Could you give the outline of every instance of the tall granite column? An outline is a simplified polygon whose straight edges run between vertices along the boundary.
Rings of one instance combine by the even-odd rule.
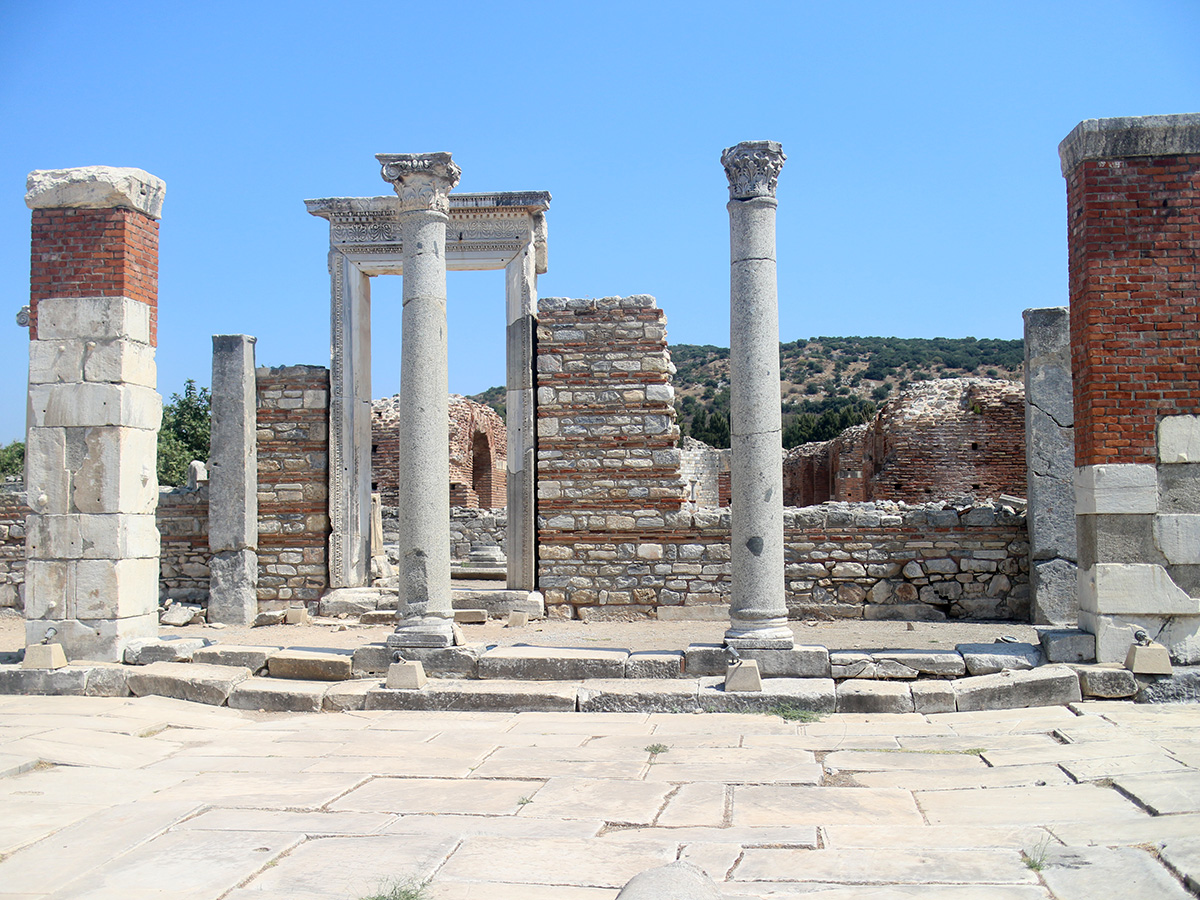
[[[449,209],[449,191],[458,183],[461,172],[448,153],[378,155],[384,179],[393,185],[400,200],[403,278],[399,507],[400,513],[398,626],[387,642],[390,647],[442,647],[454,644],[450,580],[448,382],[445,243]]]
[[[1074,625],[1078,619],[1074,476],[1074,442],[1069,313],[1066,306],[1024,310],[1026,459],[1032,614],[1034,624]]]
[[[731,277],[730,390],[731,425],[732,561],[730,626],[725,635],[726,643],[737,648],[792,648],[793,636],[787,622],[784,581],[783,504],[778,312],[775,233],[777,179],[786,158],[776,141],[743,142],[723,152],[721,160],[730,184]]]
[[[257,615],[258,549],[258,490],[255,337],[243,335],[213,335],[213,349],[211,443],[209,463],[209,545],[211,553],[208,622],[228,624],[251,624]]]
[[[158,498],[156,450],[162,407],[156,388],[155,360],[158,268],[158,224],[166,185],[140,168],[89,167],[32,172],[25,201],[33,211],[31,235],[31,293],[26,478],[30,508],[26,542],[26,641],[60,643],[69,659],[119,661],[129,640],[156,636],[160,546],[155,515]]]
[[[507,447],[506,478],[507,524],[504,547],[507,559],[507,589],[531,591],[536,588],[536,489],[536,412],[534,400],[533,350],[537,303],[536,286],[537,271],[535,245],[531,243],[509,263],[506,269],[507,355]]]

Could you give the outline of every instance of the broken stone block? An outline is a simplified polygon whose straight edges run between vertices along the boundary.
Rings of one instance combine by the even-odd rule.
[[[328,687],[324,682],[299,681],[271,678],[250,677],[236,685],[230,694],[227,703],[230,708],[285,712],[321,712],[323,705],[323,699]]]
[[[203,614],[203,610],[200,606],[176,603],[169,606],[163,610],[159,617],[160,624],[178,627],[187,626],[198,620]]]
[[[909,684],[863,679],[853,679],[838,683],[836,690],[837,713],[908,713],[914,711],[914,703]]]
[[[326,651],[304,650],[290,648],[277,652],[268,658],[267,665],[271,677],[322,681],[338,681],[349,680],[352,676],[352,651]]]
[[[68,664],[62,645],[55,643],[36,644],[26,647],[22,667],[28,669],[39,669],[54,670],[62,668]]]
[[[486,624],[488,616],[486,609],[455,609],[453,613],[455,622],[459,624]]]
[[[192,662],[195,652],[207,646],[211,642],[202,638],[154,638],[152,639],[135,639],[126,645],[124,653],[124,662],[129,665],[143,666],[156,662]]]
[[[630,879],[617,896],[617,900],[672,900],[679,898],[690,900],[720,900],[722,894],[716,884],[695,864],[681,860],[670,864],[644,871]]]
[[[956,704],[955,695],[952,683],[948,681],[925,680],[913,682],[910,686],[914,707],[914,712],[922,714],[930,714],[956,711]]]
[[[312,623],[312,619],[306,607],[288,607],[285,611],[285,624],[290,625],[308,625]]]
[[[405,661],[391,664],[387,672],[386,687],[393,690],[418,690],[424,687],[427,681],[423,666],[419,661]]]
[[[478,675],[483,679],[550,680],[579,680],[591,678],[623,678],[626,660],[630,654],[628,650],[616,649],[549,648],[526,646],[494,647],[479,658]]]
[[[952,682],[958,711],[968,711],[1062,705],[1079,701],[1081,696],[1079,680],[1074,671],[1063,665],[1050,665],[1031,671],[1007,671],[965,678]]]
[[[1079,629],[1050,629],[1038,628],[1039,641],[1047,663],[1087,663],[1095,660],[1095,636]]]
[[[899,650],[874,652],[871,656],[877,663],[894,662],[923,675],[931,675],[957,677],[966,673],[965,663],[960,653],[947,651]],[[882,674],[878,677],[895,677]],[[899,677],[910,677],[904,674]]]
[[[673,679],[683,677],[684,654],[680,651],[636,651],[631,653],[626,662],[624,677],[628,679]]]
[[[524,627],[528,625],[529,618],[529,614],[523,611],[513,610],[509,614],[506,627],[515,628]]]
[[[983,675],[1009,670],[1023,670],[1035,668],[1041,663],[1041,652],[1039,648],[1027,643],[1008,643],[1001,642],[990,644],[958,644],[956,650],[962,655],[968,672],[972,675]]]
[[[251,676],[249,669],[226,666],[211,666],[188,663],[159,662],[131,671],[128,677],[128,687],[136,696],[157,695],[218,706],[224,705],[235,686]]]
[[[266,610],[268,611],[259,612],[252,623],[252,627],[259,627],[279,625],[284,623],[287,613],[283,610]]]
[[[283,648],[264,646],[214,645],[197,649],[193,655],[193,662],[205,664],[244,667],[256,673],[265,668],[269,657]]]
[[[1172,675],[1165,677],[1148,676],[1138,680],[1145,682],[1136,695],[1135,703],[1155,703],[1200,702],[1200,667],[1175,667]]]
[[[241,625],[253,623],[257,615],[258,558],[254,550],[215,551],[210,558],[210,588],[208,610],[209,620],[220,624]]]
[[[763,690],[759,692],[725,692],[723,676],[700,678],[697,705],[706,712],[752,712],[805,711],[816,713],[833,713],[836,707],[836,696],[834,681],[828,678],[768,678],[763,680]]]
[[[1133,673],[1127,669],[1110,664],[1093,666],[1074,666],[1080,681],[1081,692],[1084,697],[1108,699],[1120,699],[1134,696],[1139,688],[1139,683]]]

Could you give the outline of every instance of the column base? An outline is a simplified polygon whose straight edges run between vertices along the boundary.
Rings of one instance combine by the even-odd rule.
[[[407,647],[442,648],[454,646],[458,643],[452,620],[436,616],[418,616],[404,619],[398,625],[394,633],[388,636],[386,643],[389,649],[402,649]]]
[[[792,649],[794,645],[794,635],[787,625],[756,627],[752,625],[742,626],[732,625],[725,633],[724,639],[725,645],[739,649]]]

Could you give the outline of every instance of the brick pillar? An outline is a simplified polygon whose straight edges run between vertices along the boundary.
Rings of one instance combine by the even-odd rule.
[[[1075,486],[1079,559],[1080,625],[1096,635],[1098,660],[1121,661],[1138,627],[1169,647],[1177,663],[1200,663],[1200,270],[1200,114],[1083,121],[1058,148],[1068,189],[1071,341],[1075,424]]]
[[[157,222],[166,188],[162,181],[138,169],[89,168],[31,172],[25,201],[32,210],[29,400],[26,477],[31,513],[27,521],[26,644],[41,643],[49,633],[71,659],[120,660],[127,640],[157,635],[159,537],[154,516],[157,505],[156,448],[162,401],[156,391]]]

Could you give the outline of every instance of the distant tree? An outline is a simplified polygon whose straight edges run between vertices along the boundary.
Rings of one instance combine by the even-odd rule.
[[[25,448],[24,442],[14,441],[0,449],[0,476],[6,476],[15,475],[23,477]]]
[[[186,482],[188,466],[192,460],[207,461],[210,450],[211,418],[211,397],[208,388],[196,386],[194,380],[186,379],[182,395],[173,393],[170,402],[164,405],[162,426],[159,434],[157,467],[159,484],[176,486]]]

